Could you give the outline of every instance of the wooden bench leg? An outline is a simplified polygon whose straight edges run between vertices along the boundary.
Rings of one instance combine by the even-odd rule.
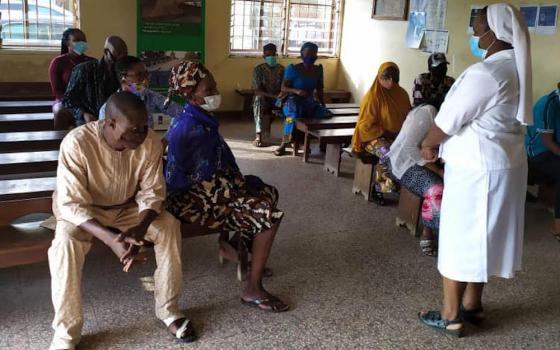
[[[253,118],[253,110],[252,112],[253,103],[252,105],[253,100],[253,96],[244,96],[244,100],[243,113],[246,118],[251,119]]]
[[[242,282],[246,279],[247,275],[248,267],[248,249],[242,240],[241,238],[237,246],[238,256],[239,262],[237,265],[237,275],[238,281]]]
[[[299,146],[300,146],[299,142],[294,140],[293,143],[293,151],[292,155],[294,156],[298,156],[299,150]]]
[[[309,137],[309,133],[305,131],[304,135],[303,154],[303,158],[302,158],[304,163],[307,163],[308,161],[310,150]]]
[[[366,200],[370,200],[372,190],[374,171],[374,164],[364,163],[360,158],[356,159],[354,177],[352,192],[355,194],[362,194]]]
[[[420,234],[420,216],[422,203],[422,199],[409,191],[405,188],[401,187],[399,199],[398,209],[398,213],[396,219],[396,225],[402,227],[406,227],[410,232],[413,236],[418,237]]]
[[[324,165],[324,169],[329,173],[331,173],[338,177],[339,176],[341,159],[342,148],[342,144],[326,144],[326,153]]]

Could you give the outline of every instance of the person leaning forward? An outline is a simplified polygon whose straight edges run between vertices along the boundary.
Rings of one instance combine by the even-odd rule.
[[[153,243],[157,265],[155,273],[155,309],[157,318],[163,322],[174,336],[183,341],[194,341],[195,333],[191,323],[179,309],[178,301],[182,292],[181,236],[179,222],[162,207],[165,196],[165,181],[163,177],[162,152],[161,142],[155,133],[148,129],[146,108],[141,100],[131,92],[117,92],[108,99],[106,120],[92,122],[72,130],[61,143],[57,177],[57,189],[53,197],[53,209],[57,222],[54,239],[48,252],[53,303],[55,314],[53,322],[54,334],[50,349],[73,349],[80,340],[83,323],[83,310],[81,298],[81,278],[85,257],[91,246],[93,236],[109,246],[127,272],[140,258],[138,249],[149,242]],[[121,233],[114,233],[113,227]]]

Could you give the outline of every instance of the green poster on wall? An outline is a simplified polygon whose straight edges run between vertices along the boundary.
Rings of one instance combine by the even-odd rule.
[[[168,81],[171,68],[184,59],[204,61],[204,23],[205,5],[204,0],[185,1],[181,0],[137,0],[137,7],[137,39],[138,55],[145,63],[150,73],[150,86],[155,90],[163,93],[167,91]]]

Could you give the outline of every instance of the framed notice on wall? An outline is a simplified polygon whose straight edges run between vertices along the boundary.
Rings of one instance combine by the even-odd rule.
[[[397,20],[406,21],[407,19],[408,8],[409,0],[373,0],[372,18],[380,20]]]

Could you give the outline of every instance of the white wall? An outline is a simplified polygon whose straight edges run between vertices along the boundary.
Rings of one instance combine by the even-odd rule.
[[[379,21],[371,18],[372,0],[346,0],[338,82],[339,86],[346,87],[352,92],[355,99],[359,100],[369,88],[377,72],[379,65],[385,61],[393,61],[398,64],[401,70],[401,86],[410,93],[415,76],[427,70],[427,55],[416,50],[404,48],[404,40],[407,22],[403,21]],[[456,78],[470,65],[477,61],[471,54],[468,45],[469,36],[467,28],[471,4],[481,5],[495,3],[497,1],[488,1],[448,0],[446,26],[450,35],[447,57],[450,62],[448,74]],[[535,99],[556,87],[557,83],[560,79],[560,33],[553,36],[531,36],[532,42],[534,89]],[[531,0],[516,1],[509,1],[514,5],[539,2]]]

